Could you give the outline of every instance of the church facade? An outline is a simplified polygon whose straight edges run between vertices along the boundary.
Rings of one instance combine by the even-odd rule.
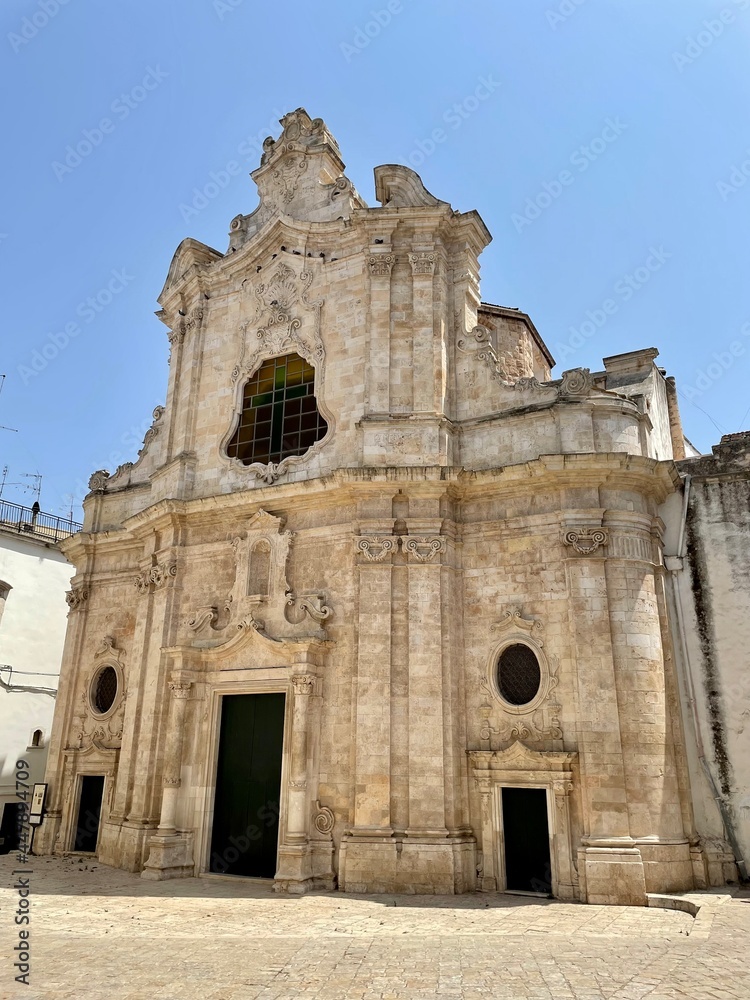
[[[460,213],[429,193],[413,170],[392,164],[375,168],[377,207],[368,207],[347,178],[337,144],[323,122],[300,109],[283,117],[281,137],[267,140],[255,180],[260,207],[233,220],[226,254],[188,238],[178,248],[159,299],[171,346],[168,390],[136,462],[92,475],[83,531],[63,544],[76,568],[60,689],[50,748],[48,812],[34,842],[38,852],[95,851],[102,862],[161,879],[210,873],[272,878],[280,892],[337,887],[343,891],[452,893],[505,889],[600,903],[645,903],[646,895],[721,883],[737,869],[721,835],[705,841],[696,825],[668,591],[662,509],[681,488],[675,460],[686,456],[674,389],[649,349],[606,359],[600,373],[578,368],[551,379],[552,358],[527,314],[481,301],[478,261],[491,237],[477,212]]]

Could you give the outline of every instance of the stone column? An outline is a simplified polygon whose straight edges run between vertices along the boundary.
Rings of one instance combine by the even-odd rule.
[[[572,783],[569,778],[565,780],[553,780],[553,794],[555,809],[553,844],[556,861],[557,875],[557,884],[553,886],[553,894],[559,899],[576,899],[578,895],[577,879],[572,863],[572,848],[570,832],[569,809],[569,797],[572,790]]]
[[[310,696],[314,693],[315,677],[309,674],[297,674],[291,678],[293,693],[292,718],[292,731],[286,841],[290,844],[300,844],[307,843],[308,833],[308,755],[307,751],[308,739],[308,720]]]
[[[158,833],[162,835],[174,833],[177,801],[181,784],[181,764],[185,714],[191,687],[191,682],[184,683],[176,681],[170,681],[169,686],[171,693],[162,784],[163,790],[161,812]]]

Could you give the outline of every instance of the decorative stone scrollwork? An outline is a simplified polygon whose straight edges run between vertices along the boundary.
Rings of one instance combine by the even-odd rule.
[[[524,377],[516,380],[514,384],[514,390],[519,391],[523,391],[533,389],[549,388],[540,383],[536,377]]]
[[[543,631],[544,625],[539,619],[524,618],[521,609],[517,607],[512,607],[505,612],[500,620],[491,624],[490,629],[491,632],[502,632],[514,628],[524,630],[532,634],[536,637],[536,641],[541,647],[543,643],[539,637]]]
[[[192,682],[188,681],[170,681],[168,685],[174,699],[185,699],[189,698],[192,686]]]
[[[600,528],[579,528],[565,531],[563,535],[563,540],[564,544],[572,546],[575,551],[582,555],[591,555],[601,546],[606,546],[608,539],[608,533],[606,529]]]
[[[66,593],[66,601],[72,612],[82,610],[88,601],[89,593],[88,588],[82,585],[79,585],[74,587]]]
[[[251,615],[247,615],[237,623],[236,627],[238,631],[253,630],[262,632],[265,628],[265,623],[262,621],[255,618]]]
[[[333,811],[328,807],[321,805],[320,800],[314,801],[313,825],[316,831],[325,836],[331,836],[335,822],[335,817]]]
[[[593,386],[593,377],[588,368],[576,368],[563,372],[562,379],[560,386],[560,394],[564,396],[576,396],[583,397],[589,394]]]
[[[432,561],[437,554],[445,551],[445,539],[438,536],[434,537],[414,536],[402,536],[401,539],[403,550],[406,553],[413,556],[417,561],[422,563]]]
[[[408,255],[409,261],[414,275],[432,275],[435,269],[436,257],[435,253],[429,252],[415,252]]]
[[[177,567],[175,562],[169,563],[157,563],[134,578],[134,584],[139,594],[143,595],[158,589],[168,582],[168,580],[175,577],[177,572]]]
[[[387,556],[391,555],[395,552],[397,544],[396,538],[392,537],[360,536],[355,539],[356,547],[357,551],[363,555],[368,562],[381,562],[385,560]]]
[[[104,493],[106,488],[107,481],[110,477],[109,471],[105,470],[98,470],[92,474],[89,480],[88,485],[89,490],[94,493]]]
[[[287,608],[294,608],[300,615],[290,617],[287,612],[286,618],[296,624],[300,624],[307,615],[317,624],[321,624],[332,615],[332,609],[324,603],[326,599],[321,595],[308,595],[297,598],[289,591],[286,602]]]
[[[113,654],[117,655],[118,651],[116,645],[115,638],[111,635],[107,635],[102,638],[94,657],[109,656]]]
[[[372,276],[385,276],[390,275],[391,271],[396,259],[395,255],[391,253],[382,253],[378,254],[373,254],[369,256],[368,261],[370,272]]]

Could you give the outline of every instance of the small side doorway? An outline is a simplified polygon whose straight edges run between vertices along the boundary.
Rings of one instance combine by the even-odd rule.
[[[97,847],[104,785],[104,775],[86,775],[81,777],[81,794],[73,848],[73,852],[95,852]]]
[[[552,889],[547,801],[547,792],[543,789],[502,787],[503,829],[504,833],[506,889],[511,891],[528,892],[551,895]]]
[[[284,693],[223,696],[219,751],[211,846],[210,872],[273,879],[277,869],[277,862],[285,701]]]

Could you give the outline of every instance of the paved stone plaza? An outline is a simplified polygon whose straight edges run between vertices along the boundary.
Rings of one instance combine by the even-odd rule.
[[[14,982],[10,954],[17,939],[13,922],[16,898],[12,890],[13,856],[1,858],[2,998],[81,998],[123,1000],[166,998],[204,1000],[283,1000],[305,996],[333,1000],[397,1000],[428,997],[551,1000],[673,1000],[745,1000],[750,994],[746,949],[750,934],[750,892],[731,890],[690,896],[702,905],[697,918],[672,910],[581,905],[498,894],[471,894],[455,897],[361,896],[331,892],[295,897],[275,896],[265,884],[219,877],[154,883],[90,860],[33,858],[31,925],[32,976],[29,988]]]

